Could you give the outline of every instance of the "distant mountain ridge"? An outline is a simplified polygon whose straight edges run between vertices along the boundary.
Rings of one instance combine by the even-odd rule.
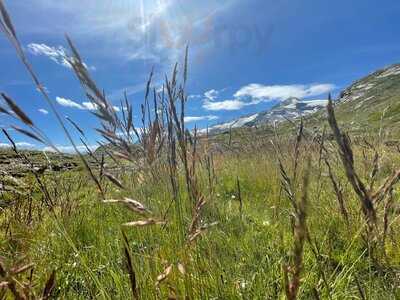
[[[328,100],[302,100],[295,97],[291,97],[277,104],[270,109],[259,113],[244,116],[231,121],[215,125],[209,128],[209,133],[216,133],[227,130],[231,128],[250,127],[270,123],[281,122],[283,121],[297,118],[301,116],[305,116],[315,112],[326,106]]]
[[[323,108],[327,105],[327,100],[300,100],[299,98],[291,97],[280,103],[276,105],[269,110],[264,112],[259,113],[258,117],[255,120],[254,125],[260,125],[266,123],[272,123],[284,121],[288,119],[293,119],[313,113]]]
[[[394,64],[374,72],[354,82],[348,87],[341,92],[335,103],[336,116],[340,121],[344,121],[353,124],[354,129],[359,129],[364,127],[371,128],[382,125],[390,128],[400,123],[400,64]],[[268,110],[256,114],[240,117],[231,121],[209,127],[209,133],[216,133],[228,130],[232,128],[249,127],[295,119],[301,116],[312,116],[312,122],[316,126],[321,123],[324,119],[327,100],[303,100],[293,97],[279,103]]]

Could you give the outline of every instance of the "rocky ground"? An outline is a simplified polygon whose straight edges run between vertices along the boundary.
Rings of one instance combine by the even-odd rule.
[[[41,174],[48,172],[57,172],[71,170],[78,167],[78,162],[75,156],[66,154],[46,153],[35,151],[21,151],[19,156],[9,149],[0,149],[0,174],[7,175],[17,178],[23,177],[33,170],[38,173]]]

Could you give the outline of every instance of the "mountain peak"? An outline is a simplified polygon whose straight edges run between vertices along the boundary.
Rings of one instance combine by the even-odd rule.
[[[283,107],[294,109],[296,109],[298,105],[298,104],[302,102],[299,98],[294,97],[290,97],[285,100],[277,104],[276,107],[282,106]]]

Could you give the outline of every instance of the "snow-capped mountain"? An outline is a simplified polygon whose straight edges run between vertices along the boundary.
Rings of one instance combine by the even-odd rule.
[[[254,125],[279,122],[284,121],[289,119],[293,119],[313,113],[325,107],[327,103],[327,100],[301,100],[297,98],[292,97],[280,103],[275,106],[270,110],[260,113],[258,117],[254,120]]]
[[[256,114],[244,116],[228,122],[215,125],[209,128],[209,133],[216,133],[227,130],[231,128],[248,127],[270,123],[281,122],[289,119],[293,119],[313,113],[326,106],[328,100],[302,100],[292,97],[274,106],[269,110],[261,112]]]

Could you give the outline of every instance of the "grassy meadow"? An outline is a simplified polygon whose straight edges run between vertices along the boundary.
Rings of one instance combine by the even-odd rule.
[[[373,134],[363,135],[344,132],[347,124],[337,123],[331,100],[324,115],[326,121],[310,128],[300,119],[274,127],[233,130],[217,136],[186,129],[184,120],[187,101],[186,83],[188,74],[187,51],[183,64],[177,64],[159,92],[154,86],[150,75],[141,111],[141,126],[137,129],[133,123],[133,108],[126,96],[121,103],[121,113],[117,113],[91,77],[72,41],[67,38],[71,53],[68,61],[88,98],[97,108],[95,115],[98,119],[97,132],[102,145],[97,151],[78,152],[75,158],[80,163],[77,168],[64,171],[39,172],[34,163],[38,154],[19,150],[8,130],[2,129],[15,156],[29,168],[29,174],[17,179],[6,171],[1,172],[0,233],[0,299],[336,299],[400,299],[400,251],[398,181],[400,177],[398,143],[388,144],[385,127]],[[0,0],[1,26],[50,109],[63,129],[63,133],[77,151],[71,132],[79,134],[81,142],[86,145],[85,134],[76,122],[62,117],[25,56],[10,18]],[[0,111],[10,116],[18,125],[15,130],[49,147],[55,147],[13,98],[3,93]]]
[[[50,210],[43,205],[43,196],[39,190],[20,195],[8,194],[16,204],[1,212],[2,230],[1,255],[6,265],[34,263],[33,274],[27,272],[17,275],[18,283],[32,282],[31,293],[40,293],[52,271],[56,271],[55,286],[51,296],[64,299],[127,299],[133,297],[124,248],[128,248],[135,276],[137,299],[169,298],[214,299],[276,299],[285,296],[285,275],[284,266],[294,264],[296,213],[286,193],[277,157],[281,159],[286,174],[293,174],[295,135],[280,145],[282,151],[278,155],[267,141],[242,144],[243,137],[233,135],[231,145],[244,148],[239,152],[226,150],[214,156],[210,177],[207,167],[200,164],[197,170],[198,186],[207,202],[201,210],[200,226],[217,223],[203,231],[194,241],[188,243],[189,227],[193,220],[193,206],[185,189],[185,176],[178,175],[180,215],[175,211],[168,171],[161,162],[155,176],[150,172],[125,171],[118,177],[124,189],[120,188],[111,182],[102,182],[106,199],[123,199],[127,197],[140,200],[158,219],[167,220],[166,224],[142,226],[124,226],[123,224],[144,218],[117,203],[102,203],[102,197],[84,170],[44,176],[44,181],[55,203]],[[326,166],[317,148],[305,142],[299,149],[297,181],[290,175],[294,197],[302,197],[304,172],[309,172],[309,182],[307,187],[306,230],[298,295],[298,299],[393,299],[399,297],[399,226],[396,189],[375,206],[377,221],[370,233],[361,211],[359,201],[347,180],[333,144],[330,152],[332,173],[343,197],[347,218],[343,215]],[[358,145],[355,152],[358,172],[366,182],[372,182],[371,173],[375,152]],[[377,185],[390,174],[399,154],[390,149],[381,148],[382,154],[376,179]],[[307,167],[305,162],[311,154],[311,165]],[[34,178],[30,178],[29,186],[35,186]],[[163,278],[166,268],[168,275]],[[122,231],[126,236],[126,245]]]

